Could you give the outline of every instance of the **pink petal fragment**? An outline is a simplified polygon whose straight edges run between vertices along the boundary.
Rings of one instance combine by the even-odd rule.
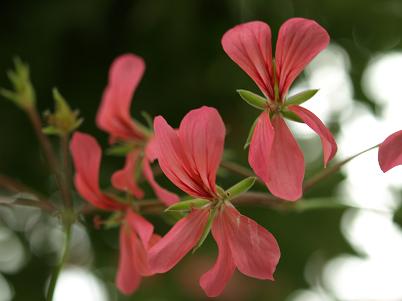
[[[179,135],[183,148],[189,159],[188,161],[191,165],[194,174],[198,174],[201,179],[204,189],[208,191],[211,196],[216,195],[216,174],[223,154],[225,134],[225,125],[217,110],[209,107],[203,106],[204,107],[190,111],[183,119],[180,125]]]
[[[296,114],[314,131],[318,134],[321,140],[323,149],[323,154],[324,166],[326,166],[329,161],[335,156],[337,149],[337,145],[335,140],[331,132],[329,131],[318,117],[310,111],[300,106],[295,105],[293,106],[289,106],[288,109]]]
[[[227,31],[223,36],[221,42],[224,50],[230,58],[242,68],[254,81],[265,95],[270,99],[274,99],[273,80],[272,55],[271,40],[271,32],[270,28],[266,23],[259,21],[250,22],[238,25]]]
[[[98,127],[110,134],[113,139],[144,139],[143,134],[137,129],[130,116],[130,107],[133,94],[139,83],[143,75],[145,68],[145,64],[142,58],[132,54],[124,54],[115,59],[110,68],[109,73],[109,82],[104,92],[102,102],[99,109],[96,120]]]
[[[144,158],[143,163],[143,173],[148,182],[154,191],[157,197],[167,206],[169,206],[179,201],[179,197],[175,194],[167,190],[162,187],[155,181],[154,177],[150,163],[147,158]]]
[[[215,297],[221,294],[230,278],[231,278],[235,269],[235,265],[230,248],[224,229],[225,225],[224,226],[224,221],[221,216],[223,215],[218,215],[213,223],[212,229],[212,233],[218,247],[218,256],[217,260],[212,269],[205,273],[200,279],[200,284],[203,289],[208,297]]]
[[[264,181],[271,193],[280,198],[291,201],[299,199],[302,194],[302,184],[304,176],[304,158],[301,150],[283,119],[278,116],[273,116],[272,125],[264,112],[258,121],[251,141],[249,153],[249,162],[255,173]]]
[[[200,239],[207,222],[209,213],[209,210],[202,209],[204,210],[194,210],[187,216],[178,221],[164,237],[149,250],[149,263],[151,270],[155,273],[163,273],[168,271],[174,267],[196,244]]]
[[[265,279],[274,280],[273,276],[280,257],[280,250],[277,241],[271,233],[251,219],[241,214],[231,205],[227,205],[221,213],[222,222],[225,226],[225,233],[230,246],[232,255],[235,263],[240,272],[248,276],[260,279]]]
[[[132,234],[130,230],[126,226],[122,225],[120,229],[120,253],[119,260],[118,269],[116,277],[116,285],[119,290],[123,293],[127,295],[133,293],[138,287],[141,281],[141,276],[136,268],[136,266],[134,263],[134,252],[132,238]]]
[[[402,165],[402,131],[398,131],[388,137],[380,144],[378,154],[378,159],[380,167],[383,172],[386,172],[391,169],[398,165]]]
[[[131,193],[137,198],[142,199],[144,195],[143,190],[137,185],[136,180],[136,169],[138,162],[140,158],[140,150],[135,150],[126,156],[126,160],[124,168],[115,172],[112,176],[112,184],[116,189]]]
[[[282,99],[285,97],[291,84],[311,60],[328,45],[330,39],[326,30],[313,20],[298,18],[292,18],[285,22],[281,27],[279,31],[275,56],[279,86],[280,95]]]
[[[76,189],[83,198],[95,206],[105,210],[116,210],[123,209],[125,206],[109,198],[100,191],[99,184],[99,171],[101,159],[101,148],[93,137],[89,135],[80,132],[76,132],[73,136],[70,145],[70,149],[76,172],[75,178],[74,178]]]
[[[127,210],[125,221],[138,235],[140,237],[143,244],[147,249],[149,247],[148,246],[152,237],[154,229],[153,225],[145,219],[140,215],[131,210]]]
[[[207,198],[211,198],[210,191],[204,186],[199,174],[194,171],[193,167],[183,148],[182,143],[177,131],[168,125],[164,118],[159,116],[154,119],[155,143],[153,150],[154,154],[157,158],[160,166],[165,175],[179,188],[190,195],[196,197]]]

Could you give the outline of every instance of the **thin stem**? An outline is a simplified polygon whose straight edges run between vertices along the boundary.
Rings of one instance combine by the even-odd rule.
[[[72,225],[69,221],[65,226],[65,238],[62,256],[60,261],[59,263],[54,270],[51,277],[47,293],[47,297],[46,300],[48,301],[52,301],[57,282],[58,278],[63,267],[67,260],[69,253],[70,246],[71,240],[72,229]]]
[[[319,182],[324,179],[336,172],[343,166],[352,160],[369,151],[378,147],[380,145],[378,144],[362,151],[343,160],[330,167],[324,169],[319,172],[315,175],[310,178],[310,179],[306,180],[303,186],[303,191],[305,192],[310,189]]]
[[[53,149],[49,140],[47,136],[43,133],[42,128],[42,123],[39,115],[35,107],[26,110],[27,113],[30,119],[35,131],[35,133],[42,147],[47,161],[51,171],[54,175],[59,189],[66,207],[69,208],[68,186],[67,188],[64,183],[62,174],[60,173],[58,160],[54,153]]]
[[[251,177],[249,176],[255,177],[255,176],[254,172],[247,168],[241,165],[234,162],[226,161],[222,161],[221,163],[221,167],[227,170],[246,177]],[[256,180],[260,181],[262,180],[258,179]]]
[[[64,183],[63,185],[65,188],[65,200],[67,208],[73,209],[73,205],[70,187],[70,182],[72,178],[72,174],[70,161],[69,150],[69,136],[70,135],[66,134],[60,138],[63,167],[64,174],[63,172]]]

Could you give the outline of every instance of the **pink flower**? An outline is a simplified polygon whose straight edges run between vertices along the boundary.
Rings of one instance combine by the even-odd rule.
[[[149,250],[149,264],[153,272],[162,273],[167,271],[174,267],[190,250],[196,246],[204,232],[210,218],[212,218],[212,234],[218,246],[219,253],[215,266],[201,277],[200,284],[208,296],[212,297],[220,294],[236,268],[243,274],[260,279],[273,279],[273,275],[280,256],[278,244],[272,234],[252,220],[240,214],[222,195],[216,187],[216,173],[220,163],[223,151],[225,134],[224,124],[219,114],[214,108],[203,107],[188,113],[183,119],[178,130],[172,129],[161,116],[155,118],[154,122],[156,145],[155,150],[161,169],[174,184],[185,192],[194,197],[209,200],[202,208],[193,209],[188,215],[175,224],[169,232]]]
[[[249,162],[255,173],[262,179],[273,194],[285,200],[298,200],[302,194],[302,184],[304,176],[304,158],[300,148],[282,117],[285,111],[295,114],[314,131],[320,136],[323,148],[325,166],[334,156],[337,149],[336,143],[332,135],[317,116],[308,110],[298,105],[286,104],[286,97],[290,86],[304,68],[329,42],[329,37],[326,31],[314,21],[300,18],[293,18],[285,22],[280,28],[276,47],[275,60],[272,55],[270,27],[266,23],[258,21],[249,22],[236,26],[225,33],[222,39],[222,46],[231,59],[239,65],[254,81],[266,97],[266,108],[257,121],[250,145],[249,156]]]
[[[116,172],[111,179],[114,187],[123,191],[128,191],[138,198],[143,198],[144,194],[143,190],[138,186],[135,176],[137,168],[142,171],[142,174],[151,186],[158,198],[165,202],[165,204],[170,205],[178,201],[178,196],[159,186],[154,179],[150,165],[154,159],[152,153],[152,133],[130,117],[130,109],[132,97],[141,79],[145,69],[145,64],[142,58],[132,54],[125,54],[115,59],[111,66],[109,73],[109,82],[104,92],[102,101],[96,119],[98,127],[109,133],[111,142],[122,141],[132,146],[132,151],[127,155],[125,165],[123,169]]]
[[[148,276],[152,274],[148,265],[148,250],[160,237],[153,233],[153,225],[132,210],[129,204],[125,204],[117,201],[100,190],[99,185],[99,171],[101,160],[101,150],[95,139],[89,135],[77,132],[73,136],[70,146],[76,172],[75,179],[75,186],[80,195],[89,202],[96,207],[104,210],[121,212],[124,216],[120,230],[120,253],[118,270],[116,278],[116,284],[120,291],[126,294],[134,292],[139,286],[142,276]]]
[[[379,164],[381,169],[384,173],[398,165],[402,165],[402,130],[397,132],[396,132],[388,137],[379,145],[378,158]]]

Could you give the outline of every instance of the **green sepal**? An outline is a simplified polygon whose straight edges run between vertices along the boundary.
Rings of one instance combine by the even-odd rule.
[[[286,109],[283,109],[281,112],[282,115],[286,118],[293,121],[301,123],[304,123],[302,119],[296,114],[293,112]]]
[[[247,102],[250,105],[256,108],[261,110],[265,110],[267,106],[267,99],[254,93],[247,90],[238,89],[237,91],[243,100]]]
[[[164,221],[169,224],[172,225],[176,224],[179,220],[186,216],[187,213],[180,211],[167,211],[166,213],[161,216]]]
[[[245,179],[244,179],[233,186],[226,191],[226,195],[228,199],[229,200],[230,200],[243,193],[248,191],[254,184],[256,180],[256,177],[249,177]]]
[[[196,208],[200,208],[210,203],[210,201],[205,199],[198,198],[196,199],[192,199],[184,201],[181,201],[172,205],[165,209],[165,212],[173,211],[184,212],[189,212],[191,209]]]
[[[146,122],[147,125],[152,131],[153,127],[153,119],[151,115],[147,112],[145,111],[141,111],[141,114]]]
[[[285,103],[288,105],[299,105],[303,103],[313,97],[318,91],[318,89],[309,89],[311,90],[306,90],[296,94],[288,98]]]
[[[257,124],[258,118],[253,122],[253,123],[249,131],[248,136],[243,148],[245,149],[250,145],[251,141],[255,128]]]
[[[114,227],[120,226],[122,218],[123,218],[123,214],[119,211],[111,214],[109,218],[105,220],[103,224],[104,224],[104,228],[107,229],[116,228]]]
[[[72,132],[78,128],[82,124],[83,120],[82,118],[79,118],[79,112],[71,110],[71,109],[64,97],[60,93],[57,88],[53,88],[53,96],[55,103],[55,108],[54,113],[45,112],[45,116],[47,119],[48,126],[42,129],[45,134],[52,135],[66,135]]]
[[[124,156],[131,152],[133,149],[133,145],[129,144],[117,144],[110,147],[106,150],[106,154],[108,155],[117,156]]]
[[[216,216],[218,210],[216,209],[209,211],[209,213],[208,220],[200,239],[199,240],[195,247],[193,248],[192,253],[195,253],[202,245],[208,236],[211,230],[213,222]]]
[[[23,62],[20,58],[14,58],[14,63],[15,69],[7,71],[7,75],[15,90],[9,90],[0,88],[0,95],[9,100],[13,102],[19,107],[25,110],[27,110],[34,107],[36,103],[36,98],[34,89],[30,79],[30,73],[29,66]]]

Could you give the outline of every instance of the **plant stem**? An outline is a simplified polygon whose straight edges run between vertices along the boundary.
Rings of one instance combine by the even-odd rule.
[[[242,176],[249,177],[255,177],[255,175],[253,171],[241,165],[234,162],[228,161],[222,161],[221,163],[221,167],[227,170],[238,174]],[[258,177],[257,180],[261,182],[261,181]]]
[[[63,180],[63,176],[59,169],[59,164],[57,158],[54,153],[53,149],[49,140],[47,136],[43,133],[42,128],[42,123],[39,115],[35,107],[33,107],[26,110],[26,111],[33,126],[36,135],[44,152],[44,154],[48,163],[51,173],[53,173],[55,177],[57,185],[61,193],[63,201],[65,204],[66,208],[69,208],[69,200],[68,193],[69,195],[68,187],[66,187]]]
[[[48,301],[52,301],[57,282],[58,278],[63,267],[67,260],[69,254],[70,244],[71,242],[72,226],[71,222],[67,222],[65,226],[65,237],[63,251],[62,256],[59,263],[54,270],[51,277],[48,288],[46,300]]]
[[[304,185],[303,186],[303,191],[305,192],[310,189],[319,182],[324,179],[336,172],[343,166],[352,160],[361,155],[373,149],[378,148],[379,144],[376,145],[362,151],[343,160],[330,167],[326,168],[325,168],[309,179],[305,181]]]
[[[63,165],[63,172],[64,170],[63,176],[64,182],[63,186],[65,187],[65,203],[67,207],[67,208],[72,209],[73,205],[70,187],[70,182],[72,178],[72,174],[70,161],[69,150],[69,136],[70,135],[66,134],[60,137],[62,159]]]

